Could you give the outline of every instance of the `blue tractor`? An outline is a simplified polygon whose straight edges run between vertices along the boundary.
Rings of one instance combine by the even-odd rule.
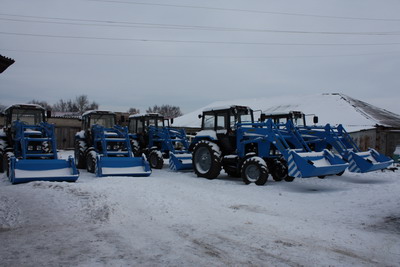
[[[392,159],[378,152],[374,149],[370,149],[367,151],[361,151],[361,150],[341,124],[337,126],[332,126],[329,124],[322,126],[315,125],[318,123],[318,117],[314,116],[314,125],[312,126],[306,124],[305,115],[299,111],[293,111],[287,113],[266,115],[262,113],[262,120],[273,119],[276,123],[286,121],[293,124],[293,130],[300,134],[307,144],[314,151],[321,151],[325,149],[331,150],[340,155],[349,165],[348,170],[351,172],[362,173],[385,169],[393,163]]]
[[[0,135],[0,172],[6,172],[10,182],[14,184],[32,181],[63,181],[74,182],[79,178],[79,173],[71,156],[66,160],[58,158],[56,139],[54,125],[46,122],[45,109],[39,105],[27,104],[17,104],[9,107],[4,111],[5,119],[5,126]],[[51,116],[49,111],[48,116]]]
[[[136,114],[129,117],[129,130],[131,139],[132,149],[136,155],[140,155],[145,154],[149,161],[151,167],[155,169],[162,169],[165,157],[169,159],[169,167],[173,170],[183,170],[192,169],[192,157],[189,151],[189,142],[184,129],[177,129],[169,126],[169,120],[165,119],[161,114],[155,113],[143,114],[145,115]]]
[[[327,150],[318,153],[308,151],[303,148],[293,148],[288,144],[275,124],[270,120],[266,122],[254,122],[253,110],[244,106],[230,106],[228,107],[205,109],[202,115],[202,130],[198,132],[191,144],[190,149],[193,153],[193,167],[197,176],[212,179],[217,178],[223,168],[228,175],[235,177],[242,177],[245,184],[254,183],[261,186],[266,182],[270,173],[275,181],[290,181],[297,177],[302,178],[335,174],[343,171],[349,165]]]
[[[77,167],[81,169],[87,169],[88,172],[95,173],[97,177],[106,176],[149,176],[151,173],[151,169],[148,163],[144,157],[134,155],[131,148],[129,135],[127,127],[123,127],[116,124],[116,116],[113,112],[107,111],[100,111],[96,110],[85,112],[82,116],[82,130],[75,135],[75,158]]]

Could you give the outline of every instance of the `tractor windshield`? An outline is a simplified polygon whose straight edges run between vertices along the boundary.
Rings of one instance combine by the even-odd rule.
[[[305,126],[305,118],[303,113],[295,112],[297,113],[292,113],[292,121],[295,125],[300,126]]]
[[[114,127],[115,123],[115,116],[111,114],[92,114],[90,118],[90,126],[97,124],[106,128],[110,128]]]
[[[44,121],[44,115],[42,110],[34,109],[13,109],[12,112],[11,121],[15,121],[17,120],[23,122],[28,125],[37,125]]]
[[[148,126],[164,127],[164,119],[161,117],[152,117],[148,119]]]
[[[235,123],[250,123],[254,122],[253,115],[252,111],[247,109],[237,109],[235,115],[232,114],[231,117],[231,127],[233,127],[237,124]],[[247,127],[251,127],[250,125]]]

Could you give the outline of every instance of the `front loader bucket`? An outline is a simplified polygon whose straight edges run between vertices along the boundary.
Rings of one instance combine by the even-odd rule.
[[[185,170],[189,170],[193,169],[192,162],[192,154],[190,153],[180,153],[175,154],[171,152],[170,151],[169,158],[169,165],[170,169],[176,171]]]
[[[152,172],[149,164],[144,157],[103,157],[99,155],[97,157],[97,161],[96,176],[100,177],[105,176],[149,176]]]
[[[341,159],[341,158],[327,150],[320,152],[297,152],[291,149],[288,154],[288,168],[289,176],[300,178],[305,178],[317,176],[322,176],[338,174],[344,171],[344,170],[350,165]]]
[[[385,169],[393,163],[393,160],[386,156],[381,154],[373,149],[368,150],[370,151],[362,152],[358,152],[356,153],[351,151],[348,155],[349,169],[350,172],[363,173],[379,170]]]
[[[9,178],[10,182],[13,184],[28,182],[33,181],[60,181],[75,182],[79,177],[79,173],[75,165],[73,158],[69,156],[68,160],[56,159],[17,159],[13,156],[10,161]]]

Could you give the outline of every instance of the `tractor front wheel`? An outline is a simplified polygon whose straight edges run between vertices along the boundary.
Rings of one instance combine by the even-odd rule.
[[[2,151],[0,151],[0,173],[4,173],[5,169],[4,164],[4,152]]]
[[[149,161],[151,168],[158,169],[162,169],[163,165],[163,158],[161,152],[157,150],[154,150],[149,153]]]
[[[86,144],[84,141],[78,140],[77,142],[76,140],[74,152],[75,160],[76,167],[79,169],[85,169],[86,167],[86,159],[84,154],[86,149]]]
[[[279,160],[275,160],[272,165],[270,169],[270,172],[272,176],[275,181],[279,181],[286,180],[286,179],[288,175],[288,170],[286,165],[280,161]]]
[[[267,182],[268,176],[268,171],[267,166],[262,158],[258,157],[251,157],[244,161],[244,162],[241,169],[242,178],[245,184],[255,183],[257,185],[263,185]]]
[[[95,173],[97,166],[97,161],[96,152],[93,150],[92,150],[87,153],[86,162],[87,166],[86,167],[88,172],[93,173]]]
[[[194,149],[193,154],[193,164],[195,173],[199,177],[203,177],[209,179],[213,179],[217,177],[220,173],[221,169],[220,154],[220,150],[218,145],[209,141],[204,140],[197,143]]]

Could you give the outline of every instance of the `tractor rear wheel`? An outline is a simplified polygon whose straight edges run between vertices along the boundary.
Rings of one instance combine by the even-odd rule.
[[[161,152],[157,150],[154,150],[149,153],[149,161],[151,168],[158,169],[162,169],[163,165],[163,158]]]
[[[203,177],[208,179],[212,179],[216,178],[220,174],[221,168],[220,150],[218,145],[207,140],[203,140],[198,142],[195,147],[193,151],[193,165],[195,173],[199,177]]]
[[[241,169],[242,178],[245,184],[255,183],[257,185],[263,185],[267,182],[268,176],[268,170],[267,166],[262,158],[254,156],[256,157],[247,158],[244,162]]]

